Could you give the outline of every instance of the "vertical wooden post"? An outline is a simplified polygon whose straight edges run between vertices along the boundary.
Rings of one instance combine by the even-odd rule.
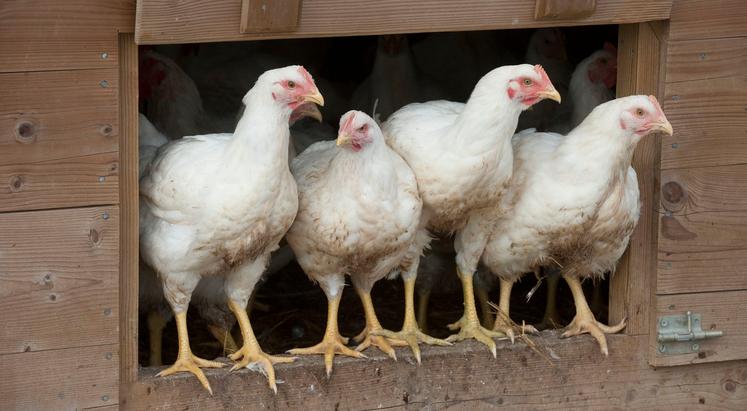
[[[120,123],[119,160],[120,170],[119,191],[121,215],[120,222],[120,245],[119,250],[120,274],[119,278],[120,358],[120,402],[123,407],[128,400],[129,387],[137,380],[138,368],[137,344],[138,340],[138,224],[138,73],[138,52],[133,33],[119,34],[119,111]]]
[[[632,335],[649,334],[654,301],[653,297],[656,286],[656,272],[658,233],[658,201],[660,165],[661,137],[656,135],[644,138],[638,145],[633,160],[633,166],[636,171],[641,195],[641,216],[637,227],[631,239],[629,247],[611,280],[609,312],[610,322],[615,323],[625,317],[629,318],[625,333]],[[640,23],[620,26],[619,32],[617,97],[637,94],[653,95],[660,99],[659,87],[666,51],[666,23]]]

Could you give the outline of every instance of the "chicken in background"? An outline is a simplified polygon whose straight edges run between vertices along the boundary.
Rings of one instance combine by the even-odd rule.
[[[322,342],[312,347],[293,349],[288,352],[295,355],[323,354],[327,376],[331,374],[335,353],[362,358],[361,351],[373,344],[396,361],[396,355],[392,345],[405,343],[374,334],[383,329],[377,318],[370,294],[374,283],[384,278],[398,267],[403,259],[420,257],[407,254],[416,235],[422,206],[418,193],[415,177],[405,161],[387,146],[378,124],[364,112],[350,111],[341,118],[337,142],[327,141],[314,144],[293,161],[292,170],[299,188],[299,209],[295,221],[287,234],[287,239],[305,273],[323,289],[328,301],[328,314],[326,330]],[[355,339],[360,345],[354,351],[346,347],[347,338],[341,337],[337,322],[338,311],[346,276],[350,276],[355,290],[361,299],[365,311],[366,327]]]
[[[351,99],[351,106],[370,114],[378,121],[383,121],[396,110],[410,103],[444,98],[447,96],[423,73],[418,71],[414,63],[407,34],[378,36],[377,41],[376,57],[370,74],[358,87],[354,92]]]
[[[478,321],[473,292],[473,276],[488,235],[461,236],[461,230],[475,213],[498,202],[510,180],[512,168],[512,156],[511,137],[515,132],[519,116],[523,110],[546,98],[560,101],[560,97],[542,67],[526,65],[505,66],[492,70],[479,81],[466,104],[444,101],[411,104],[395,112],[383,125],[388,144],[405,159],[415,173],[424,208],[418,230],[423,234],[417,236],[411,253],[419,257],[430,241],[428,230],[438,233],[456,232],[457,270],[462,283],[465,310],[462,319],[457,322],[461,329],[459,333],[449,337],[450,342],[474,337],[489,347],[492,354],[496,357],[496,343],[490,338],[500,334],[482,327]],[[443,342],[426,335],[418,327],[412,302],[419,261],[415,258],[412,263],[400,270],[406,292],[405,319],[401,332],[379,332],[384,336],[407,341],[420,363],[419,341],[431,344]]]
[[[192,136],[173,141],[160,149],[140,181],[140,234],[141,256],[146,263],[159,273],[165,296],[175,314],[179,339],[179,350],[176,363],[157,375],[165,376],[180,372],[191,372],[211,394],[212,390],[201,368],[223,367],[222,363],[198,358],[192,352],[187,331],[186,312],[193,292],[203,276],[225,276],[224,290],[228,298],[228,306],[237,318],[242,334],[243,346],[229,358],[238,361],[232,369],[245,368],[249,363],[256,362],[263,368],[272,391],[277,392],[273,364],[294,361],[290,358],[271,356],[264,353],[255,338],[246,310],[249,299],[267,265],[271,252],[276,249],[295,216],[298,204],[296,183],[288,168],[289,122],[292,111],[305,102],[323,103],[323,99],[309,73],[301,66],[291,66],[264,72],[242,100],[247,107],[233,133]]]
[[[573,67],[567,56],[565,34],[558,28],[551,29],[537,29],[531,37],[523,60],[529,64],[539,64],[545,69],[562,98],[566,102]],[[542,131],[547,130],[548,125],[558,120],[557,118],[567,116],[569,104],[557,105],[548,102],[540,102],[522,114],[519,120],[518,130],[529,128],[534,128]]]
[[[548,265],[560,271],[570,288],[576,305],[576,318],[566,327],[563,338],[588,332],[597,340],[604,355],[608,355],[605,333],[617,333],[625,327],[625,319],[611,327],[596,320],[587,303],[581,285],[583,279],[603,277],[607,272],[613,272],[617,262],[625,250],[640,213],[639,191],[636,174],[631,165],[634,149],[641,138],[656,132],[672,133],[672,129],[654,96],[630,96],[607,102],[595,108],[584,121],[566,136],[555,133],[540,133],[529,130],[516,134],[513,139],[515,156],[513,180],[499,207],[493,210],[493,218],[474,219],[469,222],[476,226],[493,225],[493,230],[481,260],[501,281],[500,308],[507,319],[511,287],[518,278],[539,266]],[[506,327],[500,314],[496,320],[496,327]]]

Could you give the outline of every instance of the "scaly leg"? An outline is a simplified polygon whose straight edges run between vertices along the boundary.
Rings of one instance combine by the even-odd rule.
[[[497,331],[502,333],[509,337],[513,344],[515,337],[514,328],[509,314],[510,306],[510,299],[513,283],[500,278],[500,288],[499,307],[493,327],[493,331]],[[526,325],[524,327],[519,327],[522,333],[536,333],[537,331],[532,325]]]
[[[536,326],[539,329],[554,329],[560,327],[560,317],[557,310],[557,295],[560,277],[558,274],[554,273],[547,276],[547,295],[545,311],[542,322]]]
[[[429,290],[423,290],[418,296],[417,318],[417,322],[423,332],[428,333],[428,322],[427,318],[428,308],[431,291]]]
[[[167,322],[158,310],[153,310],[148,313],[147,319],[147,323],[149,331],[149,366],[159,366],[163,365],[162,360],[162,341],[163,331],[167,323]]]
[[[229,299],[228,302],[229,307],[237,318],[241,331],[244,343],[242,347],[233,354],[229,355],[230,360],[239,361],[232,367],[230,371],[245,367],[251,363],[255,362],[260,364],[263,368],[267,377],[270,388],[277,394],[277,390],[275,374],[273,365],[279,363],[288,363],[292,362],[296,359],[292,357],[282,357],[269,355],[263,352],[257,341],[252,329],[246,309],[233,300]]]
[[[572,322],[565,329],[562,336],[564,338],[585,333],[590,333],[597,341],[603,354],[608,357],[608,349],[605,334],[617,333],[625,327],[627,319],[623,319],[618,325],[610,326],[597,322],[588,305],[580,282],[577,277],[563,275],[564,278],[568,284],[573,294],[576,310],[576,314]]]
[[[339,305],[342,294],[338,293],[334,298],[328,298],[328,315],[325,333],[323,340],[318,344],[311,347],[292,349],[287,352],[294,355],[305,355],[320,354],[324,355],[325,368],[328,379],[331,374],[333,366],[333,361],[335,354],[339,354],[359,358],[366,358],[366,356],[359,352],[351,349],[346,346],[347,338],[344,338],[340,335],[338,325],[338,315]]]
[[[458,341],[473,338],[488,346],[494,357],[497,357],[496,345],[492,337],[503,337],[503,334],[486,329],[480,325],[476,310],[473,287],[473,274],[464,274],[457,268],[458,273],[463,286],[464,309],[464,313],[462,317],[458,322],[448,326],[453,329],[459,326],[460,330],[457,334],[449,336],[446,340],[450,342]]]
[[[206,377],[200,368],[222,368],[225,364],[218,362],[205,360],[195,356],[192,352],[189,343],[186,320],[186,312],[175,313],[175,317],[177,326],[179,347],[178,356],[174,365],[158,373],[157,376],[166,376],[180,372],[190,372],[195,375],[203,386],[212,396],[212,390]]]
[[[414,277],[404,280],[405,292],[405,317],[402,330],[398,332],[394,332],[386,330],[379,330],[371,333],[375,335],[381,335],[396,340],[401,340],[406,341],[411,348],[419,365],[421,362],[421,354],[418,344],[423,343],[431,345],[435,345],[446,346],[451,345],[449,342],[431,337],[423,333],[419,328],[415,318],[414,299],[415,285],[416,277]]]
[[[363,290],[357,287],[354,287],[362,302],[366,320],[366,326],[362,332],[353,339],[359,344],[355,351],[362,351],[373,345],[380,349],[383,352],[396,361],[397,359],[396,354],[392,346],[407,346],[406,342],[399,340],[394,340],[381,336],[371,334],[375,331],[384,330],[379,322],[375,312],[370,293]]]
[[[211,334],[222,346],[224,355],[227,354],[231,354],[235,353],[239,349],[230,331],[219,325],[209,324],[208,329]]]

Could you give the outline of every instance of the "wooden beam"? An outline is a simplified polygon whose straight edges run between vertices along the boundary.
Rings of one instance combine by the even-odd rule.
[[[593,15],[596,8],[596,0],[536,0],[534,17],[538,20],[549,19],[581,19]]]
[[[119,38],[119,49],[121,62],[119,74],[120,81],[119,104],[119,115],[121,127],[119,160],[122,167],[119,189],[120,193],[122,216],[120,226],[119,249],[119,270],[120,356],[120,398],[127,398],[130,386],[137,379],[138,361],[138,274],[139,239],[138,190],[138,52],[133,34],[121,34]]]
[[[561,340],[552,332],[544,332],[533,340],[551,359],[552,364],[519,341],[513,345],[506,341],[498,342],[498,360],[494,359],[483,346],[473,341],[459,343],[452,347],[423,347],[423,363],[418,367],[408,350],[398,349],[398,363],[375,351],[367,351],[368,361],[336,357],[332,379],[326,378],[320,356],[301,358],[297,363],[275,366],[278,377],[282,381],[275,396],[269,389],[263,375],[247,370],[231,373],[224,370],[206,370],[215,394],[211,397],[191,375],[182,374],[166,378],[155,377],[156,369],[144,369],[129,407],[133,409],[161,409],[220,410],[235,408],[239,404],[246,408],[371,410],[378,409],[491,409],[496,408],[529,409],[689,409],[700,407],[739,409],[747,400],[747,366],[745,361],[654,370],[646,362],[647,337],[642,336],[609,335],[610,357],[603,358],[595,341],[588,336]]]
[[[118,73],[116,68],[109,69],[38,72],[0,74],[0,165],[22,165],[106,153],[116,152],[119,129],[117,110]]]
[[[683,40],[734,37],[747,37],[747,3],[743,0],[675,0],[671,12],[670,39],[675,40]]]
[[[303,0],[298,29],[291,33],[250,33],[244,34],[240,33],[241,15],[240,1],[232,0],[195,0],[191,1],[157,0],[141,0],[138,4],[136,23],[136,41],[140,44],[154,44],[229,41],[263,39],[371,35],[379,34],[524,28],[531,27],[551,27],[575,25],[619,24],[668,19],[673,0],[598,0],[595,13],[587,19],[538,21],[534,19],[535,0],[465,0],[458,2],[450,0],[429,0],[411,1],[389,0]]]
[[[301,0],[287,0],[282,2],[263,0],[242,0],[241,19],[241,33],[270,32],[286,32],[295,30],[298,26],[301,4]]]
[[[735,38],[675,41],[669,43],[667,60],[668,64],[665,79],[667,83],[686,81],[713,79],[728,77],[747,76],[747,37],[737,37]]]
[[[117,384],[118,372],[116,365],[118,361],[117,344],[102,345],[25,353],[0,355],[0,368],[4,373],[0,387],[1,409],[6,410],[72,410],[116,404],[118,400]],[[74,328],[62,315],[58,321]]]

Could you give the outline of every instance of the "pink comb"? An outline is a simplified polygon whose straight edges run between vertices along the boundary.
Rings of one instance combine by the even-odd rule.
[[[350,128],[355,117],[355,113],[356,112],[352,111],[345,115],[347,115],[347,117],[344,122],[340,128],[340,132],[341,132]]]
[[[649,95],[648,98],[649,100],[654,106],[657,110],[659,115],[660,115],[664,118],[664,114],[662,109],[658,101],[655,96],[651,95]]]
[[[306,81],[311,85],[315,86],[315,82],[310,74],[303,66],[299,66],[298,70],[299,72]]]

